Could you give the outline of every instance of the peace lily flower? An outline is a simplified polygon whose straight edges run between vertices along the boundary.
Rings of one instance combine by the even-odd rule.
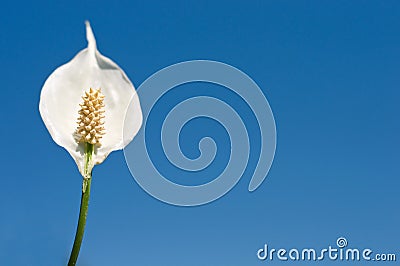
[[[112,151],[123,149],[136,135],[142,124],[142,114],[138,97],[132,84],[122,69],[110,59],[100,54],[96,46],[96,41],[89,22],[86,22],[86,36],[88,43],[88,47],[79,52],[71,61],[59,67],[48,77],[41,91],[39,109],[41,116],[53,140],[59,145],[65,148],[74,159],[83,178],[82,199],[77,231],[71,257],[68,265],[75,265],[78,256],[86,221],[90,189],[92,169],[94,165],[102,163]],[[124,121],[126,115],[134,118],[124,125]],[[133,108],[127,108],[132,100]]]
[[[93,164],[99,164],[103,162],[110,152],[122,149],[130,142],[137,133],[142,123],[142,114],[138,97],[132,84],[122,69],[110,59],[100,54],[96,47],[96,41],[89,23],[86,21],[86,35],[88,43],[88,47],[80,52],[68,63],[59,67],[49,76],[44,85],[41,92],[39,108],[43,121],[55,142],[66,149],[74,159],[82,175],[84,175],[84,146],[82,142],[76,142],[76,135],[78,112],[81,108],[82,97],[91,88],[100,89],[104,97],[104,123],[105,133],[102,138],[99,145],[95,147],[93,158]],[[126,125],[130,127],[125,130],[131,134],[123,136],[123,130],[124,120],[131,98],[133,102],[134,121]]]

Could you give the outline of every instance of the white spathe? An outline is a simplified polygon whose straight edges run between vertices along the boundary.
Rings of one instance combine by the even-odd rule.
[[[101,140],[101,147],[96,147],[93,157],[93,164],[101,164],[109,154],[113,151],[122,149],[132,140],[139,130],[142,124],[142,113],[138,96],[131,82],[121,68],[110,59],[100,54],[96,46],[96,41],[89,22],[86,22],[86,36],[88,43],[88,47],[79,52],[71,61],[59,67],[48,77],[41,91],[39,109],[41,116],[51,136],[56,143],[66,149],[74,159],[82,175],[84,166],[84,143],[77,143],[74,134],[77,128],[78,113],[84,92],[92,88],[96,89],[100,88],[105,97],[104,101],[105,105],[105,134]],[[134,108],[129,108],[128,117],[133,118],[126,126],[124,136],[124,121],[131,100]]]

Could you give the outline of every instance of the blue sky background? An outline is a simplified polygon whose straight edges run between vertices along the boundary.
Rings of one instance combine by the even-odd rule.
[[[87,227],[78,265],[163,265],[168,266],[191,265],[268,265],[270,261],[257,261],[256,252],[266,243],[275,248],[323,248],[335,244],[337,237],[346,236],[350,247],[370,248],[377,252],[396,252],[399,261],[400,145],[400,89],[400,3],[396,1],[203,1],[150,1],[141,4],[131,1],[3,1],[0,16],[1,105],[2,139],[0,191],[0,265],[65,265],[69,255],[76,227],[80,199],[81,177],[72,158],[52,141],[39,115],[38,104],[41,87],[50,73],[86,46],[84,20],[89,19],[96,35],[99,50],[119,64],[137,87],[154,72],[174,63],[196,59],[206,59],[220,61],[237,67],[254,79],[267,96],[276,120],[278,141],[275,160],[267,179],[255,193],[246,191],[251,175],[250,169],[234,189],[221,199],[205,206],[186,208],[167,205],[151,197],[139,187],[131,176],[121,151],[111,154],[103,164],[95,168]],[[206,134],[222,131],[216,123],[205,121],[202,127],[197,122],[182,134],[182,144],[189,156],[197,155],[191,132]],[[216,134],[220,154],[218,160],[205,179],[221,170],[218,164],[225,165],[229,146],[223,131]],[[331,262],[326,260],[318,264],[311,262],[285,262],[291,265],[353,265],[357,263]],[[205,84],[186,85],[194,93],[205,89]],[[180,97],[177,89],[170,97],[171,101]],[[164,160],[158,151],[154,160]],[[395,263],[371,263],[367,264],[395,265]]]

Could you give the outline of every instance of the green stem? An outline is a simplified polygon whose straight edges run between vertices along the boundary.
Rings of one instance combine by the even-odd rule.
[[[92,160],[92,156],[94,148],[94,145],[85,142],[85,148],[84,157],[85,155],[84,175],[82,187],[82,192],[80,208],[79,218],[74,242],[69,261],[67,266],[72,266],[76,265],[76,263],[79,253],[84,234],[88,209],[89,199],[90,195],[91,179],[93,164]]]

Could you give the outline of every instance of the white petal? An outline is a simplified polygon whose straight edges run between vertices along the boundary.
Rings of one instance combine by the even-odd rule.
[[[91,88],[100,88],[105,96],[105,134],[101,140],[102,146],[95,149],[94,161],[95,165],[103,162],[110,152],[124,148],[136,135],[142,123],[142,114],[139,99],[132,84],[122,69],[110,59],[100,54],[96,47],[96,42],[90,24],[86,21],[88,48],[82,50],[69,62],[56,69],[47,79],[42,89],[40,98],[39,111],[46,126],[55,142],[66,149],[74,159],[81,173],[83,173],[83,144],[77,144],[74,138],[74,133],[77,127],[76,121],[78,117],[79,105],[84,92]],[[129,110],[129,117],[133,117],[133,122],[126,124],[129,128],[125,131],[132,133],[123,140],[123,132],[124,120],[131,99],[136,107]]]

